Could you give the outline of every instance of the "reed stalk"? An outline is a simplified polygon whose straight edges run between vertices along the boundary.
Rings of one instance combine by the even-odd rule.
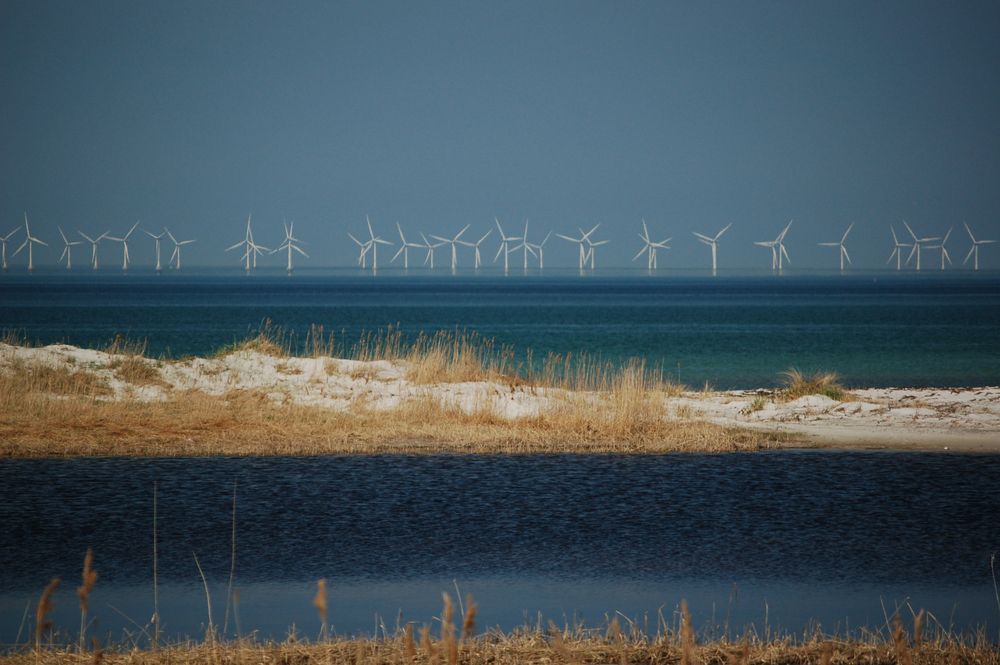
[[[88,548],[84,560],[82,576],[82,584],[77,589],[77,593],[81,611],[81,617],[79,637],[79,650],[81,654],[85,652],[86,644],[85,638],[86,632],[86,621],[90,595],[98,578],[98,573],[92,568],[93,560],[93,552],[91,548]]]

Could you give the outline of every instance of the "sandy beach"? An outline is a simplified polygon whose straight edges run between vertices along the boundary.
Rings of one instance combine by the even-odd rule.
[[[419,399],[468,414],[485,413],[511,424],[540,417],[567,400],[590,402],[597,406],[610,397],[597,392],[589,393],[491,380],[459,382],[414,383],[404,362],[375,361],[367,362],[329,358],[282,357],[247,348],[216,357],[164,361],[66,345],[34,347],[0,344],[0,370],[5,376],[34,367],[56,370],[66,376],[85,378],[96,387],[94,401],[153,406],[180,393],[222,398],[246,394],[261,396],[272,404],[301,406],[339,413],[387,413]],[[789,400],[776,390],[736,391],[689,391],[651,396],[650,407],[669,422],[697,422],[757,432],[772,440],[768,446],[1000,452],[1000,386],[958,389],[908,388],[852,389],[843,402],[819,394]]]

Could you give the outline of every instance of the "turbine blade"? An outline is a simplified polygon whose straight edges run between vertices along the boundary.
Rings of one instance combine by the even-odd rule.
[[[728,223],[723,229],[718,232],[714,238],[717,241],[732,225],[732,223]]]

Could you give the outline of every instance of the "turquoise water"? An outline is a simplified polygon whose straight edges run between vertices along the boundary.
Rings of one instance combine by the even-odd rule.
[[[384,272],[376,276],[347,270],[297,273],[290,278],[279,272],[262,271],[249,277],[230,271],[155,275],[148,273],[9,274],[0,277],[0,327],[22,331],[31,340],[103,347],[118,334],[147,341],[150,353],[176,356],[205,354],[254,332],[265,318],[293,333],[299,342],[313,323],[345,340],[355,342],[363,332],[398,324],[407,335],[444,329],[474,331],[514,348],[523,361],[529,348],[537,359],[548,353],[589,353],[615,362],[639,355],[685,384],[699,386],[707,381],[717,388],[748,388],[775,384],[787,368],[837,371],[850,386],[960,386],[1000,384],[1000,276],[993,274],[894,274],[824,275],[652,276],[639,272],[593,275],[554,271],[545,275],[447,274]]]

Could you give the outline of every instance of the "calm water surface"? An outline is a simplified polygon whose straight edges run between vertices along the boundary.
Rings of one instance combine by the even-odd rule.
[[[996,273],[801,275],[748,275],[711,277],[614,273],[583,276],[562,271],[504,277],[493,272],[452,275],[386,271],[373,278],[353,271],[303,272],[291,277],[267,271],[247,277],[222,271],[160,275],[131,273],[0,275],[0,328],[16,328],[33,340],[104,347],[118,334],[148,341],[151,354],[204,355],[253,333],[264,319],[297,333],[300,343],[312,323],[353,343],[363,332],[398,323],[406,334],[460,329],[474,331],[516,349],[522,362],[529,348],[539,360],[549,353],[586,353],[617,362],[638,355],[689,385],[701,386],[706,380],[718,388],[748,388],[773,385],[785,369],[837,370],[850,385],[963,386],[1000,384],[1000,279]]]
[[[85,550],[92,546],[101,577],[92,606],[99,632],[137,631],[152,615],[152,504],[154,483],[159,495],[158,535],[162,614],[169,634],[198,634],[206,615],[193,554],[197,554],[214,589],[215,621],[222,624],[229,559],[233,483],[237,489],[237,564],[240,631],[282,636],[293,622],[309,635],[319,627],[310,603],[317,577],[330,580],[332,621],[340,632],[373,632],[378,617],[392,631],[401,612],[403,620],[429,621],[440,610],[440,592],[457,584],[481,603],[481,624],[508,628],[539,616],[599,623],[609,611],[654,618],[660,607],[668,617],[682,596],[690,601],[700,625],[764,623],[796,631],[817,619],[827,630],[881,625],[882,610],[907,601],[960,628],[997,623],[989,556],[1000,547],[1000,456],[881,453],[775,452],[746,455],[475,457],[438,456],[140,460],[0,461],[0,643],[14,642],[26,603],[55,575],[66,580],[57,598],[57,624],[69,628],[79,624],[74,592]]]

